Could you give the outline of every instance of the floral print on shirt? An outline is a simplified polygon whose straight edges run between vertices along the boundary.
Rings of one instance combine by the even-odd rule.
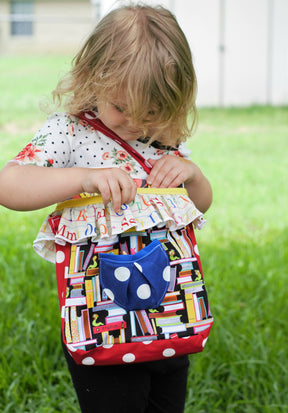
[[[21,162],[29,161],[30,164],[37,164],[37,162],[40,162],[40,158],[36,154],[42,152],[43,148],[46,143],[47,137],[49,135],[40,135],[38,136],[33,138],[31,142],[27,145],[26,145],[24,149],[18,153],[18,154],[14,159],[18,161],[23,161]],[[54,159],[47,159],[44,166],[49,167],[53,166],[54,161],[52,160]]]
[[[120,169],[124,170],[128,173],[133,172],[135,172],[135,162],[133,158],[124,150],[118,150],[114,147],[111,152],[105,152],[102,156],[102,160],[112,159],[112,163],[118,166],[119,166]]]
[[[101,132],[97,131],[85,122],[71,115],[64,113],[55,113],[49,116],[49,117],[30,142],[13,160],[21,164],[27,164],[48,167],[61,168],[71,167],[104,168],[118,167],[126,172],[135,179],[141,182],[147,178],[147,174],[134,158],[121,146]],[[128,143],[147,159],[157,159],[166,154],[181,156],[184,148],[184,157],[188,159],[189,154],[183,145],[181,148],[171,147],[167,147],[156,141],[149,144],[147,139],[139,139]]]

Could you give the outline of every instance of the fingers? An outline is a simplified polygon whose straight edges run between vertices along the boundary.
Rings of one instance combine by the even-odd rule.
[[[148,160],[149,163],[152,167],[156,164],[157,160],[150,158]]]
[[[113,208],[117,214],[120,210],[122,204],[132,202],[136,196],[137,188],[135,183],[131,177],[126,172],[121,170],[117,168],[112,168],[110,169],[106,169],[100,170],[94,170],[96,175],[95,178],[95,183],[96,189],[102,196],[104,205],[107,205],[110,201],[112,199]]]
[[[128,181],[126,182],[121,181],[120,185],[121,187],[121,199],[122,203],[128,203],[132,202],[135,198],[137,190],[137,186],[135,182],[128,176]]]
[[[192,163],[188,160],[171,155],[166,155],[158,160],[153,162],[153,167],[149,176],[146,182],[153,187],[158,188],[170,188],[177,187],[183,183],[193,175]],[[151,160],[147,160],[151,163],[152,164]]]
[[[137,189],[136,185],[132,178],[128,174],[124,173],[128,176],[117,177],[117,179],[110,182],[110,191],[112,200],[113,208],[116,213],[120,212],[121,205],[129,203],[133,201],[136,195]]]
[[[110,180],[109,185],[110,192],[110,196],[112,199],[113,208],[116,213],[118,213],[120,210],[122,202],[122,197],[121,188],[118,181],[116,180]],[[106,206],[110,200],[109,198],[108,202],[104,203]]]
[[[147,180],[148,184],[156,188],[164,188],[171,187],[176,178],[179,174],[179,172],[173,158],[171,156],[168,158],[165,155],[154,163],[154,164],[150,174]]]

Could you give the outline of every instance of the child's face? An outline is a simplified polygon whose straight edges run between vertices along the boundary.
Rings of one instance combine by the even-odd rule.
[[[135,140],[141,136],[143,136],[143,131],[134,127],[126,117],[124,113],[125,103],[121,106],[111,103],[98,102],[97,107],[100,120],[110,129],[124,140],[126,141]]]

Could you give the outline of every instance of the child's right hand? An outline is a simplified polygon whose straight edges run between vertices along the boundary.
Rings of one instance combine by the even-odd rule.
[[[132,202],[136,196],[137,188],[135,183],[128,173],[118,168],[104,168],[102,169],[86,169],[82,185],[83,192],[91,193],[96,192],[102,195],[104,205],[107,205],[112,197],[113,209],[117,214],[120,210],[121,204]]]
[[[102,169],[78,168],[50,168],[33,165],[20,165],[10,161],[0,172],[0,204],[8,208],[16,210],[33,210],[45,207],[65,200],[82,192],[95,193],[100,193],[106,206],[112,197],[114,212],[120,212],[121,204],[133,201],[136,195],[137,187],[132,178],[124,171],[118,168]]]

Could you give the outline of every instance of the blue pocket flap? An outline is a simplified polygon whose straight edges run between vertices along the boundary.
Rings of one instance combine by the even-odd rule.
[[[159,240],[155,240],[134,255],[116,255],[103,253],[99,253],[100,262],[99,265],[99,273],[101,285],[108,297],[113,300],[116,304],[128,311],[133,310],[155,308],[160,305],[166,293],[170,280],[170,264],[168,256]]]

